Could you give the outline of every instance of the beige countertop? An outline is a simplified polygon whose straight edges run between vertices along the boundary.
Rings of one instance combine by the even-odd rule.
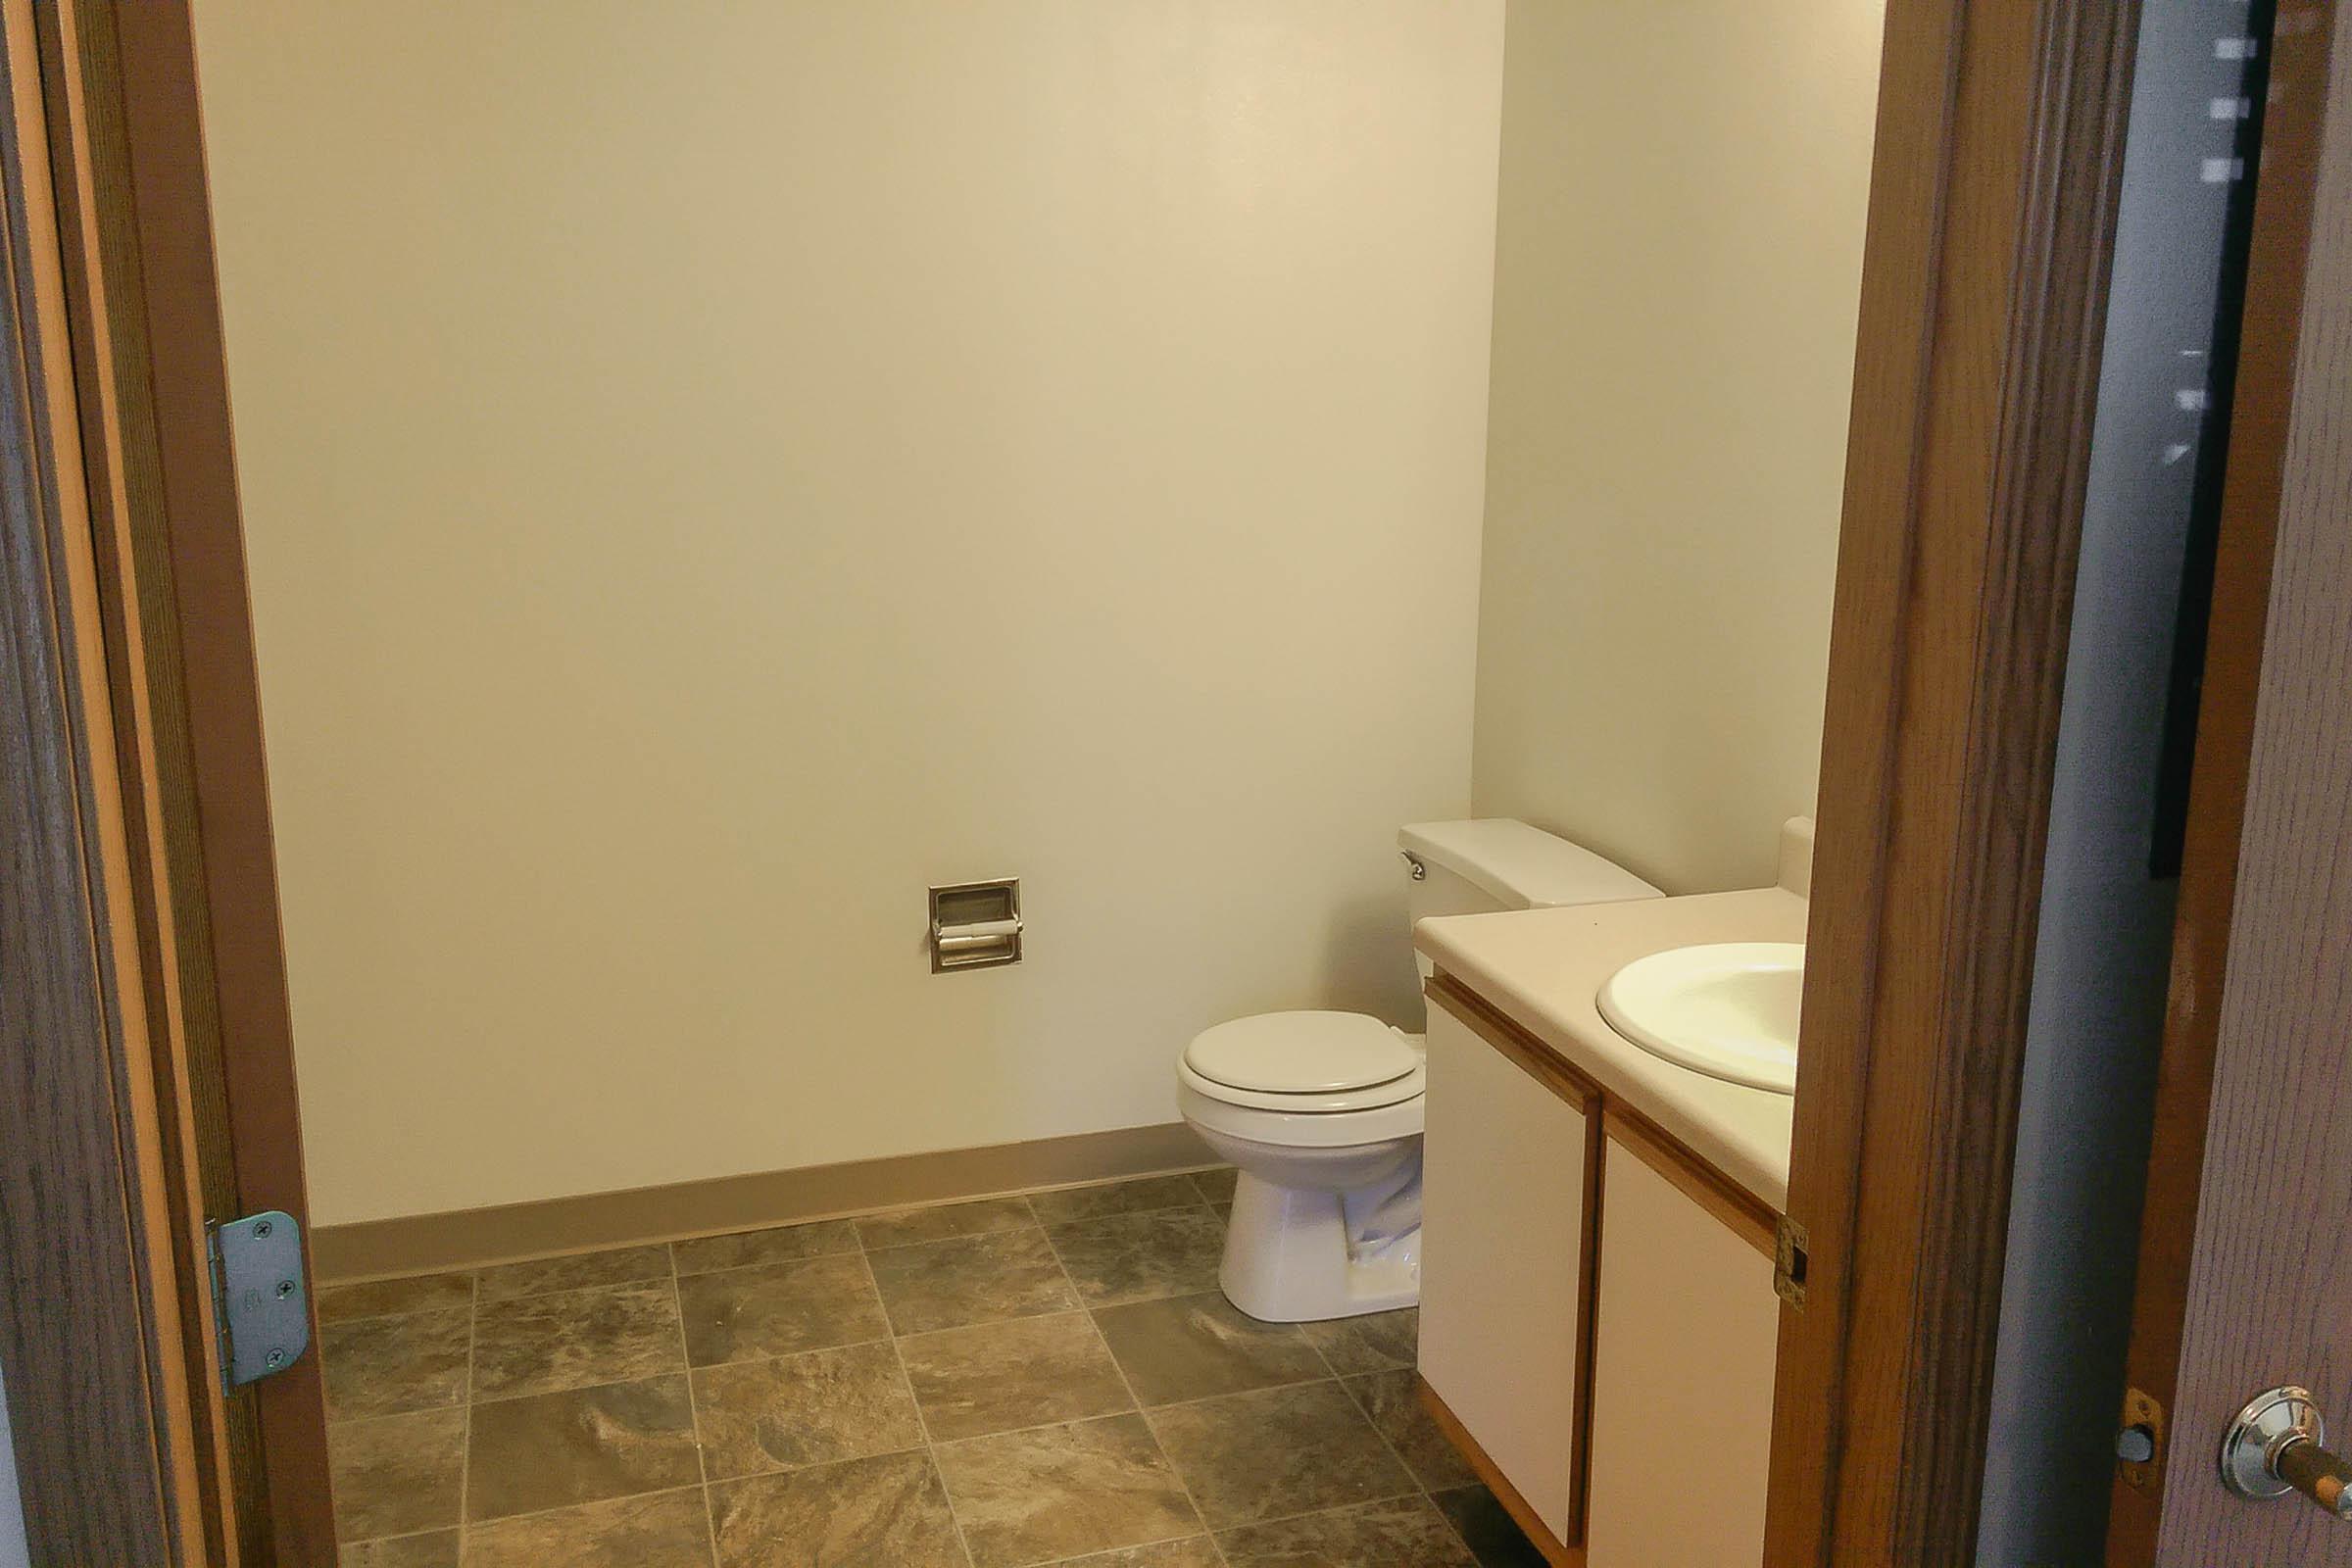
[[[1416,947],[1437,964],[1599,1085],[1684,1143],[1777,1212],[1786,1208],[1793,1097],[1725,1082],[1659,1058],[1616,1033],[1597,1012],[1596,992],[1617,967],[1648,954],[1698,943],[1804,941],[1807,906],[1797,895],[1777,887],[1739,892],[1424,919],[1415,929]]]

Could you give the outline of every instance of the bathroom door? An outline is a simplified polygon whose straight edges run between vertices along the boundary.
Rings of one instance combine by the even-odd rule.
[[[2251,1502],[2225,1486],[2219,1456],[2232,1417],[2256,1394],[2290,1383],[2313,1391],[2339,1454],[2352,1446],[2352,6],[2290,0],[2278,6],[2194,772],[2151,1168],[2108,1544],[2110,1565],[2352,1564],[2352,1524],[2296,1494]]]
[[[35,1561],[318,1565],[335,1557],[319,1359],[309,1354],[260,1381],[225,1390],[208,1228],[262,1210],[308,1217],[277,897],[188,13],[183,0],[120,7],[94,0],[0,0],[0,156],[8,197],[0,218],[0,826],[7,838],[0,956],[0,1347],[24,1515]]]

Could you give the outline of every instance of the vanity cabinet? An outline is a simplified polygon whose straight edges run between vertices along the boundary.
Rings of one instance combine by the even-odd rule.
[[[1580,1316],[1589,1235],[1588,1167],[1599,1130],[1594,1102],[1579,1091],[1565,1098],[1442,1007],[1431,1008],[1428,1032],[1419,1366],[1428,1389],[1557,1544],[1577,1539],[1580,1495]]]
[[[1779,1310],[1772,1261],[1742,1218],[1713,1209],[1655,1164],[1665,1152],[1612,1122],[1606,1136],[1602,1182],[1601,1259],[1596,1275],[1590,1496],[1586,1568],[1752,1568],[1762,1559]]]
[[[1432,983],[1427,1070],[1420,1370],[1433,1413],[1551,1562],[1570,1568],[1747,1568],[1761,1560],[1779,1312],[1772,1258],[1773,1212],[1456,981]]]

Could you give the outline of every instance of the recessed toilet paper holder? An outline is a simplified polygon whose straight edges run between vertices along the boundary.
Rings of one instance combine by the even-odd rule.
[[[934,886],[929,891],[931,972],[1017,963],[1023,955],[1018,877],[998,880]]]

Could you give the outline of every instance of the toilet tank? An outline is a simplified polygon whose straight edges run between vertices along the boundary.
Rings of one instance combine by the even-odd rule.
[[[1516,819],[1490,818],[1410,824],[1399,829],[1398,844],[1413,877],[1407,905],[1411,921],[1434,916],[1657,898],[1661,892],[1617,864],[1582,847]],[[1432,968],[1428,959],[1416,956],[1425,979]]]

